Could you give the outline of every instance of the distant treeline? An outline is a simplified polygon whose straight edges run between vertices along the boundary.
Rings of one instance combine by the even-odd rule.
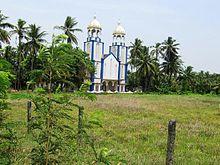
[[[216,94],[220,94],[220,74],[211,74],[208,72],[201,71],[199,72],[194,71],[192,66],[185,67],[178,52],[179,48],[179,43],[175,42],[177,41],[171,37],[168,37],[168,39],[161,43],[157,43],[153,46],[148,47],[143,45],[141,39],[135,39],[135,43],[132,43],[131,50],[130,64],[133,69],[133,72],[130,72],[128,78],[127,89],[133,91],[153,92],[166,93],[166,94],[171,93],[189,93],[210,94],[208,93]]]

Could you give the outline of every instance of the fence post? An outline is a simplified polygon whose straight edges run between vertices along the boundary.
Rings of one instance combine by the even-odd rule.
[[[173,161],[174,147],[175,142],[176,130],[176,121],[174,120],[170,120],[168,124],[168,132],[167,147],[167,152],[166,161],[166,165],[173,165]]]
[[[31,111],[32,103],[33,102],[29,101],[27,103],[27,131],[29,134],[30,128],[30,127],[29,123],[31,119]]]

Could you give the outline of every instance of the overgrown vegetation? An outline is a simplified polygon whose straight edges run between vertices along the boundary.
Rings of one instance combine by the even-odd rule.
[[[16,136],[14,131],[13,130],[12,126],[13,122],[12,121],[8,122],[6,121],[7,117],[7,110],[9,109],[8,105],[6,101],[7,93],[7,91],[10,85],[10,73],[6,71],[5,67],[4,69],[2,63],[0,63],[0,164],[11,164],[13,163],[13,159],[16,147]]]

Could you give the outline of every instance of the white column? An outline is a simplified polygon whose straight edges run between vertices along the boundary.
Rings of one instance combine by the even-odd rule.
[[[101,84],[97,85],[100,86],[98,88],[98,92],[102,91],[101,90]]]

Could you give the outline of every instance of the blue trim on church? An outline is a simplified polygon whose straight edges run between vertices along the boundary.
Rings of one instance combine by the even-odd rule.
[[[85,53],[86,49],[85,51],[86,46],[86,42],[84,42],[84,48],[83,49]]]
[[[113,55],[116,60],[119,61],[119,60],[111,51],[109,54],[105,54],[104,56],[104,60],[111,55]]]
[[[121,62],[119,61],[118,74],[118,85],[117,89],[119,93],[120,89],[120,75],[121,71],[120,73],[121,68],[120,70],[121,66]]]
[[[112,46],[109,46],[109,55],[112,51],[110,50],[112,50]]]
[[[120,51],[120,47],[121,46],[117,45],[117,58],[120,59],[119,57]]]
[[[125,83],[127,83],[127,76],[128,66],[128,62],[125,66]]]
[[[104,55],[104,43],[102,41],[102,55]]]
[[[100,76],[101,80],[103,80],[104,66],[104,60],[105,59],[101,58],[101,71]]]
[[[128,62],[128,47],[126,47],[126,65]]]

